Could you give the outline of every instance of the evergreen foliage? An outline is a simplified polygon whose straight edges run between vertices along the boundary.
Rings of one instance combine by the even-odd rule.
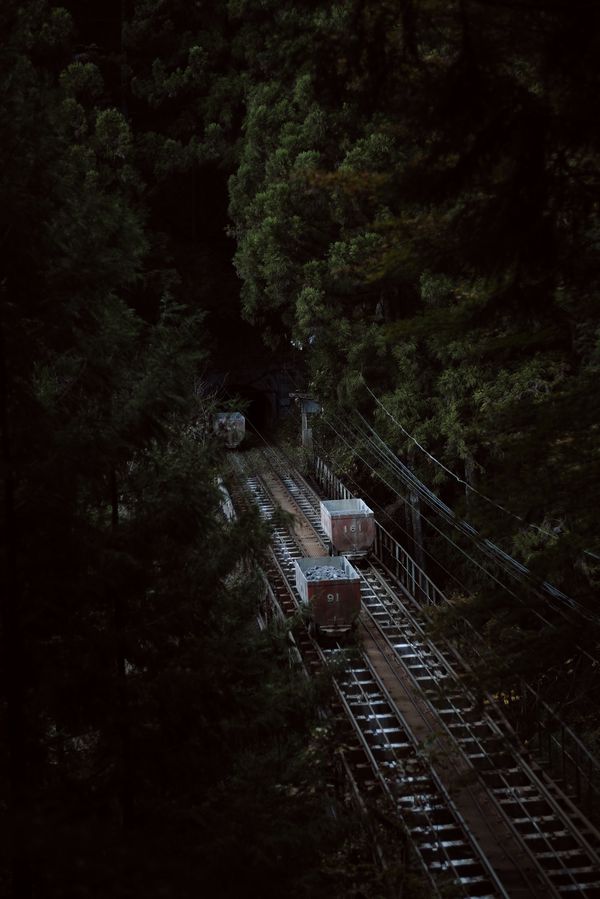
[[[286,636],[257,634],[254,611],[262,589],[248,565],[261,552],[269,535],[252,514],[228,523],[222,516],[217,476],[224,466],[222,452],[206,434],[212,411],[201,384],[211,345],[203,273],[214,280],[207,236],[188,219],[182,227],[170,218],[167,197],[199,174],[200,162],[213,157],[193,136],[208,112],[194,102],[213,63],[202,54],[195,15],[179,5],[135,4],[128,24],[111,4],[101,13],[74,3],[69,10],[43,0],[9,2],[0,9],[0,29],[7,39],[1,53],[0,229],[3,265],[0,287],[0,414],[2,465],[0,588],[2,607],[2,728],[7,736],[1,758],[3,844],[0,853],[0,893],[17,897],[237,895],[250,884],[264,895],[330,895],[333,882],[321,861],[342,839],[326,799],[324,752],[309,753],[319,700],[289,671]],[[141,55],[150,54],[155,85],[151,90]],[[181,74],[171,71],[182,52],[190,65]],[[182,19],[194,37],[180,39]],[[140,98],[154,109],[146,121]],[[212,31],[225,45],[218,20]]]
[[[164,0],[91,3],[5,0],[0,9],[0,249],[1,566],[3,716],[7,739],[1,772],[8,800],[1,889],[19,896],[187,895],[217,882],[224,896],[239,891],[240,877],[266,895],[310,895],[355,889],[343,879],[335,888],[321,858],[340,839],[309,782],[323,776],[303,750],[313,730],[314,702],[289,680],[281,643],[254,634],[251,609],[258,590],[242,563],[268,539],[256,521],[222,522],[216,478],[224,462],[197,426],[203,373],[262,350],[261,336],[283,358],[300,348],[311,382],[339,436],[324,423],[317,434],[367,493],[388,508],[401,539],[417,550],[415,497],[383,467],[368,441],[353,428],[355,408],[448,505],[531,570],[531,579],[500,589],[505,572],[478,554],[481,548],[437,519],[421,520],[426,566],[456,601],[445,630],[466,614],[486,636],[485,683],[494,690],[526,674],[578,716],[595,673],[582,659],[573,664],[574,646],[596,649],[597,625],[539,626],[548,599],[530,584],[551,581],[595,614],[598,582],[599,415],[597,380],[600,363],[599,270],[598,9],[588,2],[452,0],[372,0],[186,3]],[[511,516],[455,480],[448,470],[515,514]],[[585,728],[598,729],[597,710],[586,710]],[[416,439],[448,469],[433,464],[408,435]],[[482,563],[476,568],[440,532]]]
[[[532,579],[554,583],[595,614],[597,581],[598,432],[600,416],[595,386],[598,336],[597,187],[600,162],[594,93],[598,84],[597,11],[586,4],[516,3],[348,2],[323,7],[302,6],[303,27],[297,48],[309,33],[311,46],[295,69],[273,63],[254,75],[250,85],[238,169],[231,181],[231,210],[238,238],[237,262],[246,314],[283,340],[302,344],[316,394],[325,402],[330,423],[354,421],[354,407],[365,413],[386,441],[448,505],[532,571]],[[476,599],[472,614],[494,635],[504,614],[515,616],[514,601],[425,524],[426,547],[440,562],[431,571],[449,591],[457,590],[442,569],[450,569]],[[355,447],[354,476],[386,505],[394,499],[364,465],[380,468],[380,459],[356,433],[344,436]],[[406,431],[457,476],[515,514],[509,515],[463,487],[416,448]],[[528,641],[514,640],[509,654],[513,672],[530,668]],[[542,601],[528,585],[507,581],[522,603],[537,608]],[[318,438],[346,457],[349,449],[325,423]],[[581,621],[573,636],[581,645],[596,646],[597,631]],[[478,548],[450,529],[449,535],[482,563]],[[528,635],[545,640],[533,618],[526,614]],[[572,639],[565,639],[555,661],[572,656]],[[365,381],[405,432],[370,398]],[[546,655],[538,654],[539,674],[544,671]],[[408,498],[406,488],[394,480],[392,485]],[[506,579],[497,565],[491,573]]]

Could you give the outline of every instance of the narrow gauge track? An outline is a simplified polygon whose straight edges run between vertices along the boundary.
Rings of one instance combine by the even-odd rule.
[[[381,789],[399,813],[409,839],[435,894],[452,885],[452,895],[476,898],[509,896],[479,847],[441,780],[419,747],[418,742],[366,654],[346,651],[340,644],[324,648],[315,643],[305,631],[300,637],[301,652],[308,667],[316,668],[326,661],[333,661],[342,652],[346,657],[345,674],[335,680],[338,697],[353,727],[361,749],[348,759],[353,765],[354,778],[366,794]],[[275,527],[273,534],[273,570],[268,572],[284,614],[295,615],[300,608],[294,587],[294,560],[306,554],[306,548],[283,527]],[[274,494],[278,488],[274,476],[248,476],[239,472],[245,489],[267,520],[274,515],[278,501]],[[304,505],[304,500],[290,479],[284,486],[290,496]],[[324,549],[317,544],[319,555]]]
[[[363,579],[362,602],[375,627],[368,627],[369,632],[378,631],[386,651],[401,662],[415,690],[422,694],[421,705],[424,719],[430,716],[441,723],[445,734],[456,744],[465,762],[475,769],[496,811],[503,815],[512,835],[517,838],[542,878],[547,891],[544,895],[566,894],[590,897],[600,897],[600,836],[595,828],[574,806],[550,778],[534,768],[521,750],[515,734],[498,707],[486,703],[485,709],[463,685],[465,664],[453,651],[436,647],[425,635],[426,623],[418,611],[418,604],[390,576],[383,566],[369,561],[361,572]],[[309,514],[314,526],[319,528],[318,497],[306,484],[305,498],[313,508]],[[527,860],[522,856],[519,866],[527,868]],[[516,859],[514,847],[510,853]]]
[[[516,737],[498,707],[489,706],[484,710],[463,685],[464,664],[450,649],[440,650],[425,635],[425,622],[404,593],[381,565],[369,562],[361,570],[363,581],[361,592],[363,607],[371,616],[371,624],[366,626],[374,646],[383,647],[383,653],[400,661],[412,685],[413,695],[422,694],[415,703],[424,721],[429,720],[429,731],[435,733],[435,725],[441,723],[444,732],[457,746],[465,763],[476,771],[493,805],[491,811],[504,816],[509,829],[501,837],[510,847],[510,855],[527,877],[532,861],[545,888],[541,895],[566,894],[590,897],[600,896],[600,860],[597,849],[600,844],[600,837],[593,825],[579,814],[570,801],[541,771],[536,771],[520,751]],[[318,497],[305,481],[303,496],[303,509],[324,540],[318,509]],[[445,753],[448,747],[442,739],[438,748]],[[292,480],[289,475],[281,473],[282,481]],[[515,848],[515,836],[521,848]],[[482,796],[484,806],[490,806]]]
[[[419,616],[416,601],[392,580],[382,566],[368,562],[361,567],[363,613],[362,624],[365,647],[370,656],[389,668],[389,677],[381,678],[367,659],[364,676],[374,674],[383,687],[390,679],[402,685],[406,699],[402,709],[412,723],[414,743],[425,740],[438,753],[453,760],[443,779],[455,789],[461,777],[477,774],[477,787],[465,786],[462,804],[467,810],[463,824],[479,833],[476,817],[485,815],[491,831],[480,841],[504,885],[505,895],[600,897],[600,862],[597,851],[600,839],[591,824],[575,811],[568,801],[523,755],[506,720],[497,707],[482,707],[460,682],[465,665],[450,649],[437,649],[426,637],[424,620]],[[323,544],[326,538],[321,528],[317,494],[273,449],[264,450],[275,476]],[[273,503],[258,479],[254,480],[263,500]],[[285,578],[293,584],[293,555]],[[513,861],[512,870],[505,863],[508,854]],[[295,542],[286,530],[283,539]],[[421,856],[428,866],[432,862],[425,854]],[[495,831],[496,845],[488,845]],[[292,552],[302,554],[296,545]]]

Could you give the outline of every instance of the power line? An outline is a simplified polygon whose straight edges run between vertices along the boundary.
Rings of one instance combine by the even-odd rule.
[[[455,574],[448,569],[429,551],[425,547],[421,546],[422,551],[435,563],[435,565],[458,584],[459,587],[467,593],[472,592]],[[381,512],[401,531],[412,541],[414,540],[413,535],[380,506]],[[324,416],[322,412],[322,416],[325,422],[348,447],[351,451],[355,450]],[[372,501],[374,501],[372,497],[350,476],[348,476],[354,485],[359,489],[360,493]],[[404,505],[409,507],[412,511],[412,505],[400,494],[396,491],[394,491]],[[291,376],[290,379],[297,391],[298,385]],[[374,468],[370,469],[377,475],[378,475]],[[268,442],[260,435],[264,443]],[[362,460],[369,468],[368,463],[364,460]],[[426,517],[420,513],[425,520],[428,521]],[[250,423],[254,430],[257,429]],[[435,527],[432,522],[430,526]]]
[[[554,600],[577,612],[588,621],[598,623],[598,619],[581,604],[549,582],[537,579],[529,569],[492,541],[484,537],[469,523],[457,517],[453,510],[440,500],[392,451],[381,437],[356,409],[355,413],[374,436],[383,449],[378,449],[372,439],[362,433],[363,440],[367,439],[378,451],[381,461],[422,497],[425,502],[450,525],[475,542],[477,548],[510,576],[520,583],[526,582],[527,586],[538,595],[540,589]],[[433,461],[457,481],[502,511],[506,512],[525,524],[551,537],[557,537],[534,525],[530,525],[519,516],[496,503],[474,488],[445,466],[424,448],[385,407],[373,392],[361,374],[362,381],[366,389],[376,402],[414,444]],[[445,539],[449,541],[474,564],[508,591],[515,595],[490,572],[470,556],[444,533],[439,531]]]
[[[349,473],[345,473],[345,477],[358,489],[361,496],[366,498],[373,504],[378,506],[380,512],[397,528],[414,543],[414,537],[406,528],[386,511]],[[443,565],[425,546],[421,546],[423,553],[431,559],[433,563],[467,593],[471,592],[470,588],[465,585],[457,576]],[[328,421],[324,422],[349,446],[347,442],[333,427]],[[411,504],[402,496],[398,494],[399,499],[412,510]]]
[[[498,580],[496,576],[483,566],[424,515],[420,513],[424,520],[448,542],[473,564],[494,581],[504,590],[511,594],[517,601],[522,602],[518,596],[505,584]],[[364,458],[357,453],[355,447],[348,443],[335,427],[325,417],[323,412],[322,415],[326,423],[348,447],[369,469],[394,493],[404,502],[407,502],[402,495],[380,475],[378,471],[371,466]],[[452,510],[444,504],[415,477],[409,469],[394,456],[394,460],[405,469],[405,470],[413,479],[412,487],[419,492],[419,486],[423,488],[429,495],[430,501],[436,503],[436,511],[439,512],[442,507],[451,517],[453,514]],[[386,464],[386,460],[381,451],[377,449],[373,441],[364,433],[358,432],[364,439],[366,438],[375,448],[384,464]],[[391,451],[378,435],[376,435],[385,448],[387,452],[391,454]],[[349,430],[351,430],[345,421],[341,425]],[[358,415],[364,420],[365,419],[358,412],[354,413]],[[464,589],[464,584],[458,582]],[[353,436],[356,437],[356,432],[353,432]],[[338,416],[333,416],[339,421]],[[472,526],[466,525],[467,529]],[[450,524],[455,524],[451,520]],[[365,422],[369,428],[371,427]],[[472,529],[474,533],[476,529]]]
[[[523,602],[508,586],[500,581],[494,574],[484,567],[438,527],[426,516],[420,512],[422,518],[442,537],[463,555],[466,559],[472,563],[490,578],[496,582],[501,588],[509,593],[519,602]],[[361,461],[395,494],[401,499],[403,498],[396,488],[391,485],[361,454],[357,452],[355,447],[348,443],[345,439],[330,422],[325,419],[326,422],[331,428],[346,444]],[[376,456],[379,455],[380,461],[386,462],[385,458],[377,448],[375,444],[371,441]],[[354,437],[359,436],[366,436],[357,431],[352,432]],[[349,426],[345,422],[341,422],[343,426],[350,430]],[[545,624],[551,624],[546,621]]]
[[[598,619],[594,616],[581,604],[547,581],[539,582],[526,566],[516,560],[493,542],[485,538],[471,525],[456,516],[452,509],[440,500],[389,448],[382,439],[360,413],[355,413],[372,433],[384,449],[379,451],[382,457],[387,457],[387,463],[399,477],[415,489],[428,505],[454,527],[476,543],[479,549],[498,564],[512,577],[520,582],[525,579],[533,590],[542,590],[556,600],[568,606],[588,620],[597,623]],[[362,436],[373,442],[363,431]]]
[[[520,604],[526,606],[525,602],[507,586],[501,582],[490,572],[484,568],[424,515],[422,515],[426,522],[447,541],[453,545],[462,555],[472,562],[509,594]],[[394,493],[401,499],[406,502],[399,492],[344,438],[330,421],[323,415],[324,422],[369,469]],[[540,610],[531,607],[530,610],[541,623],[555,631],[559,630],[557,624],[547,619]],[[577,645],[576,647],[594,666],[598,664],[597,660],[584,647]],[[567,622],[571,624],[563,608],[554,608]],[[358,432],[352,432],[346,423],[342,421],[341,425],[351,432],[355,438]],[[338,421],[338,417],[334,416]]]
[[[507,585],[499,580],[495,575],[482,565],[433,523],[428,517],[421,513],[425,521],[444,539],[460,552],[463,556],[497,584],[503,590],[510,595],[519,603],[525,607],[525,602]],[[326,422],[366,466],[393,492],[402,499],[401,494],[362,456],[349,444],[331,423],[326,420]],[[368,436],[356,429],[352,434],[368,440],[373,448],[372,451],[386,464],[385,456]],[[556,629],[556,624],[550,621],[537,609],[531,609],[532,613],[546,626]],[[564,609],[553,607],[565,620],[569,621]],[[344,421],[343,426],[351,430]]]
[[[527,521],[521,516],[503,506],[480,491],[450,469],[428,451],[392,414],[383,404],[371,389],[361,373],[363,385],[378,405],[412,443],[435,464],[466,489],[478,496],[502,512],[514,518],[526,526],[552,539],[556,539],[557,535],[548,531],[541,527]]]
[[[502,582],[491,572],[483,566],[438,527],[424,514],[420,513],[422,518],[426,521],[428,525],[457,550],[469,561],[495,582],[499,587],[519,603],[527,608],[526,603],[512,589]],[[322,414],[325,423],[368,468],[406,505],[408,501],[360,454],[356,450],[327,418]],[[373,451],[388,468],[389,462],[384,453],[378,448],[376,443],[366,434],[357,428],[353,430],[345,421],[341,421],[341,426],[348,431],[354,438],[358,435],[369,442]],[[406,469],[411,476],[412,481],[409,485],[414,488],[418,485],[422,486],[441,508],[447,510],[453,517],[454,513],[414,476],[410,469]],[[528,607],[532,614],[544,625],[556,631],[558,626],[551,621],[538,609]],[[433,555],[424,549],[428,556],[434,560],[439,567],[452,577],[468,594],[472,592],[459,579],[438,562]],[[379,441],[385,448],[387,455],[391,454],[398,464],[402,464],[391,452],[379,435],[377,435]],[[596,665],[596,660],[582,647],[577,647],[582,654]],[[563,608],[553,606],[554,610],[569,622],[567,615]],[[266,444],[267,442],[263,436],[254,425],[251,426]],[[405,529],[398,525],[409,537],[411,536]],[[465,523],[466,526],[476,533],[475,529]],[[558,595],[563,595],[557,590]],[[333,416],[339,421],[339,417]],[[595,619],[589,619],[595,622]]]

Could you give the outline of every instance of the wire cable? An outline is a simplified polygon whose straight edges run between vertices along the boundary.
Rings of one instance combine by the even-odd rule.
[[[527,527],[535,530],[544,535],[553,539],[557,537],[556,533],[552,533],[537,525],[528,522],[521,516],[492,499],[464,480],[428,451],[389,411],[371,389],[361,373],[362,382],[365,388],[377,404],[402,432],[414,445],[436,465],[467,490],[473,493],[504,513],[516,519]]]
[[[551,621],[540,611],[527,605],[524,601],[507,586],[503,584],[490,572],[484,568],[434,524],[426,516],[422,515],[428,525],[454,546],[462,554],[496,582],[502,589],[513,597],[520,604],[524,606],[544,625],[555,631],[561,630],[556,622]],[[401,498],[401,494],[371,465],[355,449],[323,415],[325,422],[367,467],[394,493]],[[598,660],[585,648],[577,644],[575,648],[594,666],[598,666]],[[568,623],[572,624],[563,608],[553,607],[554,611],[558,612]]]
[[[554,630],[558,629],[557,623],[549,620],[541,611],[530,606],[506,584],[501,581],[491,572],[483,566],[439,528],[426,516],[421,513],[422,517],[433,529],[487,576],[491,579],[505,592],[515,599],[518,603],[526,608],[544,625]],[[343,437],[331,423],[326,420],[326,422],[363,463],[393,492],[401,498],[401,494],[362,456]],[[567,623],[573,624],[564,607],[552,605],[552,609],[560,615]],[[595,662],[594,657],[582,647],[577,647],[591,662]],[[347,423],[341,422],[350,432],[355,439],[358,432],[352,432]],[[383,462],[383,457],[379,454],[379,459]],[[372,443],[373,448],[377,449],[376,445]]]
[[[431,521],[432,520],[420,512],[422,518],[441,536],[464,556],[468,560],[494,581],[504,590],[510,593],[517,601],[522,602],[518,596],[505,584],[500,581],[494,574],[484,567]],[[391,491],[401,499],[403,498],[399,491],[394,487],[351,445],[327,419],[324,419],[329,426],[337,435],[351,449],[355,456],[361,460]],[[385,460],[375,446],[375,455],[379,455],[379,460],[385,462]],[[345,422],[341,422],[342,426],[350,430],[348,426]],[[353,437],[356,438],[358,432],[351,432]]]
[[[461,519],[426,486],[393,452],[381,437],[356,409],[355,414],[371,433],[381,448],[377,449],[377,454],[384,465],[404,481],[428,505],[449,524],[475,543],[478,549],[509,576],[520,584],[524,584],[538,596],[540,590],[554,600],[567,606],[590,622],[597,623],[598,619],[581,604],[547,581],[540,581],[529,569],[492,541],[482,536],[472,525]],[[376,402],[407,436],[433,461],[440,466],[459,483],[479,494],[479,492],[445,466],[424,448],[392,415],[375,395],[361,373],[361,378],[366,389]],[[442,535],[483,572],[500,584],[497,578],[468,554],[445,534],[440,531]],[[359,432],[363,439],[375,446],[375,441],[363,432]],[[503,511],[509,511],[490,500],[489,501]],[[510,591],[507,585],[503,584],[503,589]],[[484,499],[488,498],[481,494]]]
[[[427,524],[484,573],[498,584],[504,591],[510,595],[520,604],[524,606],[545,626],[555,631],[559,630],[558,625],[550,620],[540,611],[527,605],[510,587],[500,581],[487,569],[482,566],[432,522],[428,517],[420,513]],[[411,505],[406,499],[362,456],[356,450],[327,418],[322,412],[322,418],[325,423],[351,451],[377,477],[405,504]],[[335,419],[340,422],[341,426],[349,432],[354,439],[358,433],[364,440],[366,436],[373,449],[378,449],[374,441],[359,431],[353,431],[347,422],[340,420],[338,416],[333,415]],[[428,552],[424,550],[434,561],[440,567],[454,579],[468,594],[472,593],[458,578],[446,569]],[[597,660],[584,648],[577,644],[576,649],[591,662],[594,666],[598,664]],[[568,623],[572,623],[569,619],[565,609],[561,607],[553,607],[554,611],[560,614]],[[268,442],[255,426],[250,422],[252,428],[268,447]],[[398,525],[410,538],[411,536],[408,531]],[[385,456],[379,451],[379,457],[385,460]],[[362,488],[351,479],[363,494]],[[386,450],[391,451],[386,445]],[[388,515],[391,521],[394,520]]]
[[[597,623],[598,619],[581,604],[547,581],[539,581],[527,567],[515,559],[490,540],[482,537],[474,527],[456,516],[454,512],[445,504],[404,464],[398,458],[360,413],[356,411],[357,415],[382,447],[381,454],[387,456],[389,465],[397,475],[419,493],[427,504],[440,514],[450,524],[475,542],[480,551],[496,562],[512,577],[521,583],[526,579],[529,586],[535,591],[541,590],[578,613],[589,621]],[[370,439],[363,431],[362,436]]]
[[[374,505],[378,508],[379,512],[388,518],[390,522],[412,542],[414,542],[414,538],[410,531],[406,528],[391,515],[387,512],[385,508],[366,491],[347,471],[343,476],[358,489],[360,496],[365,497]],[[472,594],[471,588],[467,587],[458,577],[441,563],[425,546],[421,546],[422,551],[433,563],[459,586],[466,594]],[[398,494],[400,501],[412,511],[413,507],[407,499]],[[326,453],[325,447],[319,447]],[[317,441],[312,440],[320,446]]]

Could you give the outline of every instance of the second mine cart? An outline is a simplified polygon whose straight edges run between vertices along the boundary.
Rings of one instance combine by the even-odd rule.
[[[222,412],[214,414],[213,423],[213,431],[223,442],[227,448],[235,448],[243,441],[245,434],[245,419],[244,415],[238,412]]]
[[[363,500],[356,498],[349,499],[320,501],[321,520],[321,524],[331,543],[333,551],[352,558],[357,558],[366,555],[369,551],[375,539],[375,524],[374,513]]]
[[[345,557],[331,557],[302,558],[295,561],[296,586],[302,601],[309,609],[312,627],[315,631],[333,635],[345,632],[354,627],[360,611],[360,576]]]

